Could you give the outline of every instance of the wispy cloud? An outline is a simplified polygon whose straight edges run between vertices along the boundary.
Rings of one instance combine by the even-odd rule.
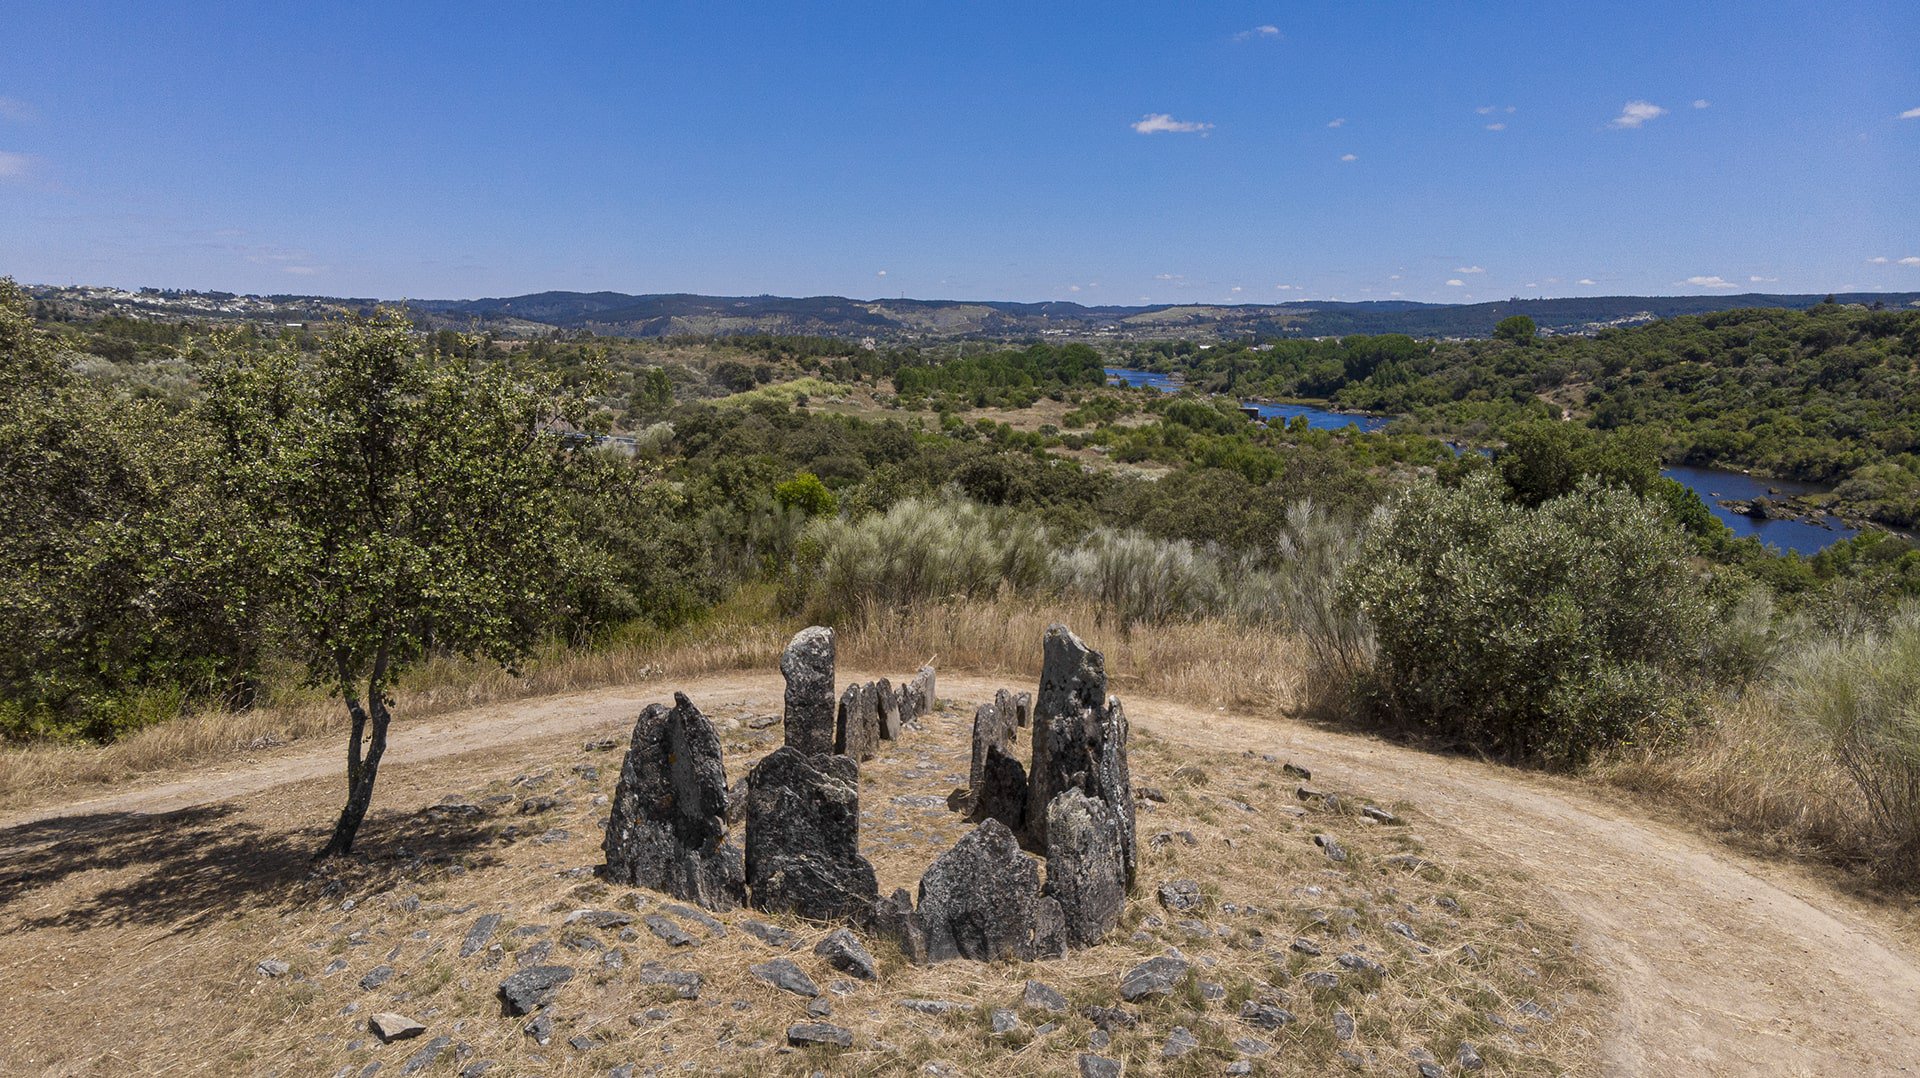
[[[1778,283],[1779,277],[1769,277],[1758,275],[1750,275],[1747,280],[1751,283]]]
[[[0,96],[0,119],[18,122],[28,122],[37,118],[37,112],[29,103],[15,98]]]
[[[1444,283],[1448,286],[1453,287],[1464,287],[1465,283],[1463,280],[1455,278],[1456,279],[1449,279]]]
[[[35,161],[30,155],[0,150],[0,179],[16,179],[26,176]]]
[[[1875,256],[1866,260],[1870,264],[1889,264],[1892,260],[1885,256]]]
[[[1241,42],[1259,39],[1278,39],[1283,36],[1277,26],[1269,24],[1264,24],[1240,32],[1234,35],[1234,40]]]
[[[875,276],[883,278],[887,276],[889,271],[885,269],[877,270]]]
[[[1339,117],[1327,123],[1327,127],[1331,129],[1336,129],[1344,126],[1347,122],[1347,118],[1343,117]]]
[[[1483,267],[1476,265],[1462,266],[1456,267],[1454,272],[1465,275],[1472,274],[1483,274],[1487,272]]]
[[[1898,118],[1903,120],[1920,119],[1920,107],[1916,107],[1900,113]]]
[[[1357,160],[1357,155],[1350,153],[1345,153],[1338,159],[1344,163],[1350,163]]]
[[[1485,125],[1485,129],[1489,131],[1498,132],[1503,131],[1507,128],[1507,124],[1503,122],[1496,122]]]
[[[1728,281],[1717,275],[1696,275],[1679,282],[1675,282],[1676,286],[1688,286],[1717,289],[1733,289],[1739,287],[1736,283]]]
[[[1156,280],[1165,281],[1176,281],[1184,279],[1184,275],[1173,274],[1169,273],[1162,273],[1154,275]]]
[[[1692,108],[1697,109],[1706,109],[1711,106],[1711,102],[1706,99],[1697,99],[1692,102]]]
[[[1511,105],[1501,106],[1488,105],[1480,107],[1475,111],[1481,115],[1491,115],[1497,112],[1502,112],[1506,114],[1514,114],[1517,110],[1516,106]]]
[[[298,276],[311,276],[325,271],[328,267],[315,265],[309,252],[302,250],[281,248],[270,246],[242,246],[237,249],[243,252],[248,262],[277,269],[281,272]]]
[[[1582,278],[1577,280],[1576,284],[1583,286],[1593,286],[1597,285],[1597,281],[1590,278]]]
[[[1625,104],[1620,115],[1610,121],[1609,126],[1624,129],[1637,129],[1649,121],[1664,115],[1670,110],[1644,100],[1632,100]]]
[[[1172,133],[1194,133],[1210,131],[1214,126],[1212,123],[1176,120],[1169,114],[1149,114],[1131,125],[1132,129],[1141,134]]]
[[[1907,256],[1898,260],[1899,264],[1913,266],[1920,265],[1920,256]]]

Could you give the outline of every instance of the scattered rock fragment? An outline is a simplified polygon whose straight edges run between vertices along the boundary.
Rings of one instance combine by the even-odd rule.
[[[558,988],[574,977],[575,971],[572,967],[557,966],[534,966],[519,970],[504,980],[499,987],[498,994],[508,1015],[524,1015],[551,1001]]]
[[[362,977],[358,985],[364,990],[372,990],[380,987],[389,981],[396,972],[393,966],[383,964],[375,967]]]
[[[1157,888],[1157,895],[1162,906],[1171,912],[1188,913],[1200,909],[1204,901],[1198,884],[1190,878],[1164,882]]]
[[[685,931],[680,925],[668,918],[659,914],[649,914],[644,917],[644,923],[651,933],[671,946],[680,947],[693,945],[698,942],[695,937]]]
[[[480,916],[469,929],[463,939],[458,952],[461,958],[470,957],[485,949],[502,920],[502,915],[494,912]]]
[[[860,979],[872,981],[876,979],[876,970],[874,958],[851,932],[843,928],[832,932],[815,946],[814,953],[824,958],[830,967]]]
[[[288,973],[291,965],[283,961],[276,959],[269,958],[260,960],[256,966],[256,972],[270,978],[277,978]]]
[[[801,1048],[822,1045],[845,1049],[851,1047],[853,1039],[851,1031],[843,1027],[821,1022],[796,1023],[787,1029],[788,1045]]]
[[[1120,1078],[1124,1073],[1124,1067],[1120,1061],[1090,1053],[1079,1054],[1077,1062],[1080,1078]]]
[[[1293,1014],[1279,1007],[1248,1000],[1242,1006],[1239,1016],[1242,1021],[1271,1032],[1295,1021]]]
[[[417,1074],[432,1066],[453,1043],[452,1038],[444,1035],[435,1037],[423,1046],[402,1065],[401,1072],[403,1076]]]
[[[382,1012],[372,1015],[368,1022],[368,1029],[384,1043],[413,1038],[425,1032],[427,1026],[408,1016],[392,1012]]]
[[[1172,994],[1191,968],[1190,962],[1175,952],[1154,957],[1128,971],[1121,979],[1120,990],[1122,998],[1129,1002],[1134,1002],[1152,995]]]
[[[1161,1055],[1162,1059],[1173,1059],[1185,1055],[1199,1046],[1199,1041],[1191,1031],[1183,1026],[1175,1026],[1168,1036],[1162,1048]]]
[[[775,988],[808,998],[819,997],[820,989],[801,968],[788,959],[779,958],[752,965],[750,969],[752,975]]]
[[[737,922],[740,927],[768,946],[786,949],[791,949],[798,946],[799,942],[796,936],[789,930],[763,921],[749,919]]]
[[[1064,1013],[1067,1007],[1067,1001],[1064,995],[1044,983],[1029,979],[1025,983],[1021,1001],[1023,1006],[1047,1011],[1053,1013]]]
[[[1333,835],[1325,833],[1318,833],[1313,836],[1313,843],[1322,849],[1329,860],[1336,862],[1345,862],[1348,858],[1347,852]]]

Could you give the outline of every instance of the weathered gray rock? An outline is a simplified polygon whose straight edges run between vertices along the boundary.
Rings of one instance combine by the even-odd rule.
[[[1335,862],[1345,862],[1349,855],[1333,835],[1324,833],[1318,833],[1313,836],[1313,844],[1320,847],[1328,858]]]
[[[738,922],[739,926],[768,946],[786,949],[791,949],[798,946],[798,941],[794,934],[787,929],[758,920],[747,919]]]
[[[271,979],[286,975],[290,970],[290,964],[281,960],[269,958],[260,960],[256,965],[256,972]]]
[[[1239,1014],[1241,1020],[1257,1027],[1271,1031],[1279,1029],[1295,1020],[1291,1013],[1281,1008],[1248,1000],[1243,1004]]]
[[[935,668],[929,664],[921,667],[903,689],[903,710],[906,722],[913,723],[931,713],[936,702]]]
[[[721,746],[710,722],[683,694],[676,693],[673,709],[650,705],[637,720],[612,805],[603,846],[606,857],[605,876],[615,883],[653,888],[716,910],[734,908],[744,901],[744,871],[738,849],[726,841],[727,788]]]
[[[502,915],[495,913],[489,913],[478,918],[468,930],[459,948],[459,957],[467,958],[484,950],[502,921]]]
[[[995,703],[985,703],[976,707],[973,720],[969,778],[970,801],[977,803],[986,768],[989,750],[997,748],[1005,752],[1012,745],[1015,729],[1010,710],[1004,711]],[[1001,690],[1000,696],[1006,695],[1005,690]]]
[[[434,1038],[424,1045],[404,1063],[400,1071],[403,1076],[417,1074],[431,1067],[448,1048],[452,1047],[453,1041],[450,1036],[441,1035]]]
[[[563,966],[532,966],[518,971],[504,980],[497,991],[508,1016],[528,1014],[538,1007],[550,1002],[558,988],[574,977],[575,969]]]
[[[784,705],[785,745],[808,755],[832,754],[835,750],[836,718],[834,633],[830,629],[813,625],[796,634],[783,653],[780,667],[786,681]]]
[[[1189,879],[1167,881],[1159,886],[1157,892],[1160,904],[1171,912],[1182,913],[1189,913],[1200,909],[1203,903],[1203,896],[1197,883]]]
[[[384,964],[375,967],[362,977],[359,984],[363,990],[372,990],[383,985],[393,977],[396,971],[393,966]]]
[[[989,1014],[990,1025],[994,1035],[1004,1035],[1010,1033],[1019,1028],[1020,1022],[1017,1012],[1004,1008],[993,1008]]]
[[[787,1032],[787,1043],[793,1047],[805,1047],[817,1045],[826,1045],[844,1049],[852,1047],[852,1032],[842,1027],[820,1022],[808,1022],[791,1025]]]
[[[1125,904],[1127,882],[1120,824],[1109,804],[1071,787],[1055,797],[1048,809],[1049,855],[1047,861],[1046,894],[1060,903],[1066,939],[1070,947],[1086,947],[1099,943],[1118,921]]]
[[[980,961],[1032,957],[1036,904],[1040,885],[1038,864],[1020,850],[1016,836],[1002,823],[988,819],[935,860],[920,880],[917,917],[926,934],[929,960],[935,962],[962,957]]]
[[[874,686],[879,719],[879,737],[889,741],[898,740],[903,732],[903,720],[900,690],[893,686],[887,678],[881,678]]]
[[[1136,803],[1134,799],[1127,748],[1130,728],[1119,698],[1110,698],[1105,709],[1096,716],[1098,727],[1098,742],[1093,752],[1093,769],[1089,776],[1086,789],[1090,795],[1105,801],[1113,810],[1120,829],[1123,865],[1127,884],[1131,887],[1137,873]]]
[[[1023,1006],[1047,1011],[1053,1013],[1064,1013],[1067,1007],[1067,1000],[1063,994],[1044,983],[1029,979],[1025,983],[1021,1002]]]
[[[639,984],[650,986],[659,986],[671,988],[677,997],[684,1000],[698,1000],[704,982],[702,974],[696,971],[669,969],[655,962],[648,962],[641,965],[635,975]]]
[[[876,966],[873,957],[851,932],[843,928],[832,932],[814,947],[814,953],[824,958],[830,967],[860,979],[872,981],[876,979]]]
[[[899,1001],[901,1007],[930,1016],[941,1017],[959,1011],[972,1009],[968,1004],[942,999],[907,998]]]
[[[1184,1055],[1199,1047],[1199,1040],[1190,1030],[1183,1026],[1175,1026],[1170,1032],[1161,1052],[1162,1059],[1173,1059]]]
[[[877,899],[870,920],[870,927],[873,932],[896,943],[908,961],[920,966],[929,962],[927,934],[913,905],[912,895],[903,888],[898,888],[890,896]]]
[[[1478,1052],[1475,1046],[1469,1042],[1462,1042],[1458,1047],[1456,1055],[1459,1066],[1464,1071],[1478,1071],[1485,1068],[1485,1062]]]
[[[749,968],[752,975],[776,988],[808,998],[819,997],[820,991],[816,983],[796,964],[784,957],[753,965]]]
[[[1083,785],[1092,766],[1092,756],[1098,729],[1096,714],[1106,704],[1106,679],[1103,655],[1087,646],[1063,624],[1050,624],[1043,638],[1043,670],[1034,709],[1027,817],[1028,831],[1038,849],[1047,849],[1047,809],[1052,800],[1066,788]]]
[[[1119,991],[1125,1001],[1134,1002],[1152,995],[1165,995],[1173,993],[1191,968],[1191,964],[1176,952],[1154,957],[1123,974]]]
[[[874,683],[862,683],[848,686],[841,697],[836,714],[836,752],[858,761],[870,760],[877,754],[880,737],[880,714],[877,690]]]
[[[1024,690],[1014,695],[1012,699],[1015,717],[1015,724],[1017,728],[1025,729],[1029,727],[1031,723],[1033,707],[1033,694]]]
[[[1120,1078],[1124,1073],[1124,1066],[1120,1061],[1090,1053],[1083,1053],[1077,1058],[1078,1071],[1081,1078]]]
[[[393,1012],[383,1012],[372,1015],[368,1022],[368,1029],[372,1032],[384,1043],[413,1038],[425,1032],[426,1026],[413,1018]]]
[[[789,744],[763,758],[749,775],[745,869],[752,905],[759,909],[791,911],[816,920],[837,921],[869,913],[879,892],[872,865],[858,853],[859,817],[857,764],[842,755],[808,756]]]
[[[657,914],[647,914],[644,919],[644,923],[651,933],[673,947],[691,946],[697,943],[697,939],[683,929],[679,924],[664,916]]]
[[[1069,947],[1069,943],[1064,912],[1058,900],[1043,893],[1035,902],[1034,957],[1042,959],[1060,958],[1065,956]]]
[[[1025,769],[1008,748],[993,745],[988,747],[979,780],[970,792],[968,821],[977,823],[989,819],[999,820],[1017,835],[1023,834],[1028,790],[1028,779]]]

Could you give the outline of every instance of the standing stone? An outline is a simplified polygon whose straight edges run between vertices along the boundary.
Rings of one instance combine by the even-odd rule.
[[[836,703],[834,690],[835,670],[834,636],[831,629],[815,626],[804,629],[793,638],[782,654],[781,669],[786,681],[784,708],[785,744],[809,755],[832,754],[835,750]]]
[[[836,723],[836,752],[858,761],[870,760],[877,754],[880,737],[880,711],[877,686],[872,683],[849,685],[839,702]]]
[[[1086,786],[1089,794],[1106,802],[1113,810],[1120,830],[1122,861],[1127,886],[1131,887],[1136,877],[1138,861],[1136,827],[1137,808],[1131,780],[1128,756],[1129,726],[1120,699],[1111,697],[1098,717],[1098,740]]]
[[[986,769],[989,749],[998,748],[1004,752],[1011,748],[1015,731],[1011,709],[1001,709],[997,703],[979,704],[974,714],[972,732],[971,757],[968,786],[970,807],[977,804]]]
[[[762,910],[787,911],[826,922],[869,913],[879,892],[873,866],[858,852],[859,814],[857,765],[847,757],[835,755],[808,756],[790,744],[767,755],[748,775],[745,871],[752,905]]]
[[[1013,704],[1015,712],[1015,724],[1017,728],[1025,729],[1031,724],[1033,696],[1030,692],[1023,691],[1013,696]]]
[[[1053,800],[1048,809],[1048,852],[1046,894],[1060,903],[1067,944],[1075,948],[1098,944],[1118,921],[1126,898],[1126,874],[1120,824],[1112,808],[1105,801],[1088,796],[1080,789],[1068,789]]]
[[[1087,646],[1063,624],[1050,625],[1045,632],[1042,676],[1034,707],[1027,815],[1028,830],[1036,849],[1047,850],[1048,806],[1066,788],[1083,786],[1092,767],[1100,729],[1098,715],[1107,703],[1103,655]]]
[[[877,900],[870,919],[870,927],[875,934],[891,939],[897,944],[908,961],[917,965],[928,964],[928,953],[926,933],[914,908],[912,895],[903,888],[897,888],[890,897]]]
[[[881,678],[875,685],[876,704],[879,712],[879,736],[884,740],[892,741],[900,738],[902,731],[902,715],[900,692],[885,678]]]
[[[990,745],[980,779],[970,798],[969,822],[977,823],[989,819],[998,820],[1019,835],[1024,831],[1028,777],[1023,766],[1009,751],[998,745]]]
[[[935,962],[961,957],[982,961],[1031,957],[1039,882],[1038,864],[1021,851],[1012,831],[996,820],[987,820],[934,861],[920,881],[918,919],[926,934],[929,961]]]
[[[683,694],[676,694],[672,710],[658,704],[647,707],[636,723],[612,805],[603,844],[606,877],[619,884],[654,888],[712,909],[732,909],[745,901],[744,873],[738,849],[726,841],[727,788],[721,746],[710,722]]]
[[[908,723],[913,722],[931,713],[936,703],[935,669],[930,663],[922,666],[905,687],[904,696]]]

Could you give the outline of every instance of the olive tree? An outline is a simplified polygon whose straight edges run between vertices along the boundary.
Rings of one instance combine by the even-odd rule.
[[[403,314],[385,311],[336,328],[315,354],[217,347],[206,366],[208,415],[225,442],[227,476],[272,590],[311,679],[339,694],[350,719],[346,749],[347,800],[321,857],[349,853],[368,808],[391,724],[395,680],[408,666],[435,652],[512,663],[526,656],[544,629],[567,536],[560,500],[561,445],[550,423],[558,404],[553,384],[503,361],[424,351]]]

